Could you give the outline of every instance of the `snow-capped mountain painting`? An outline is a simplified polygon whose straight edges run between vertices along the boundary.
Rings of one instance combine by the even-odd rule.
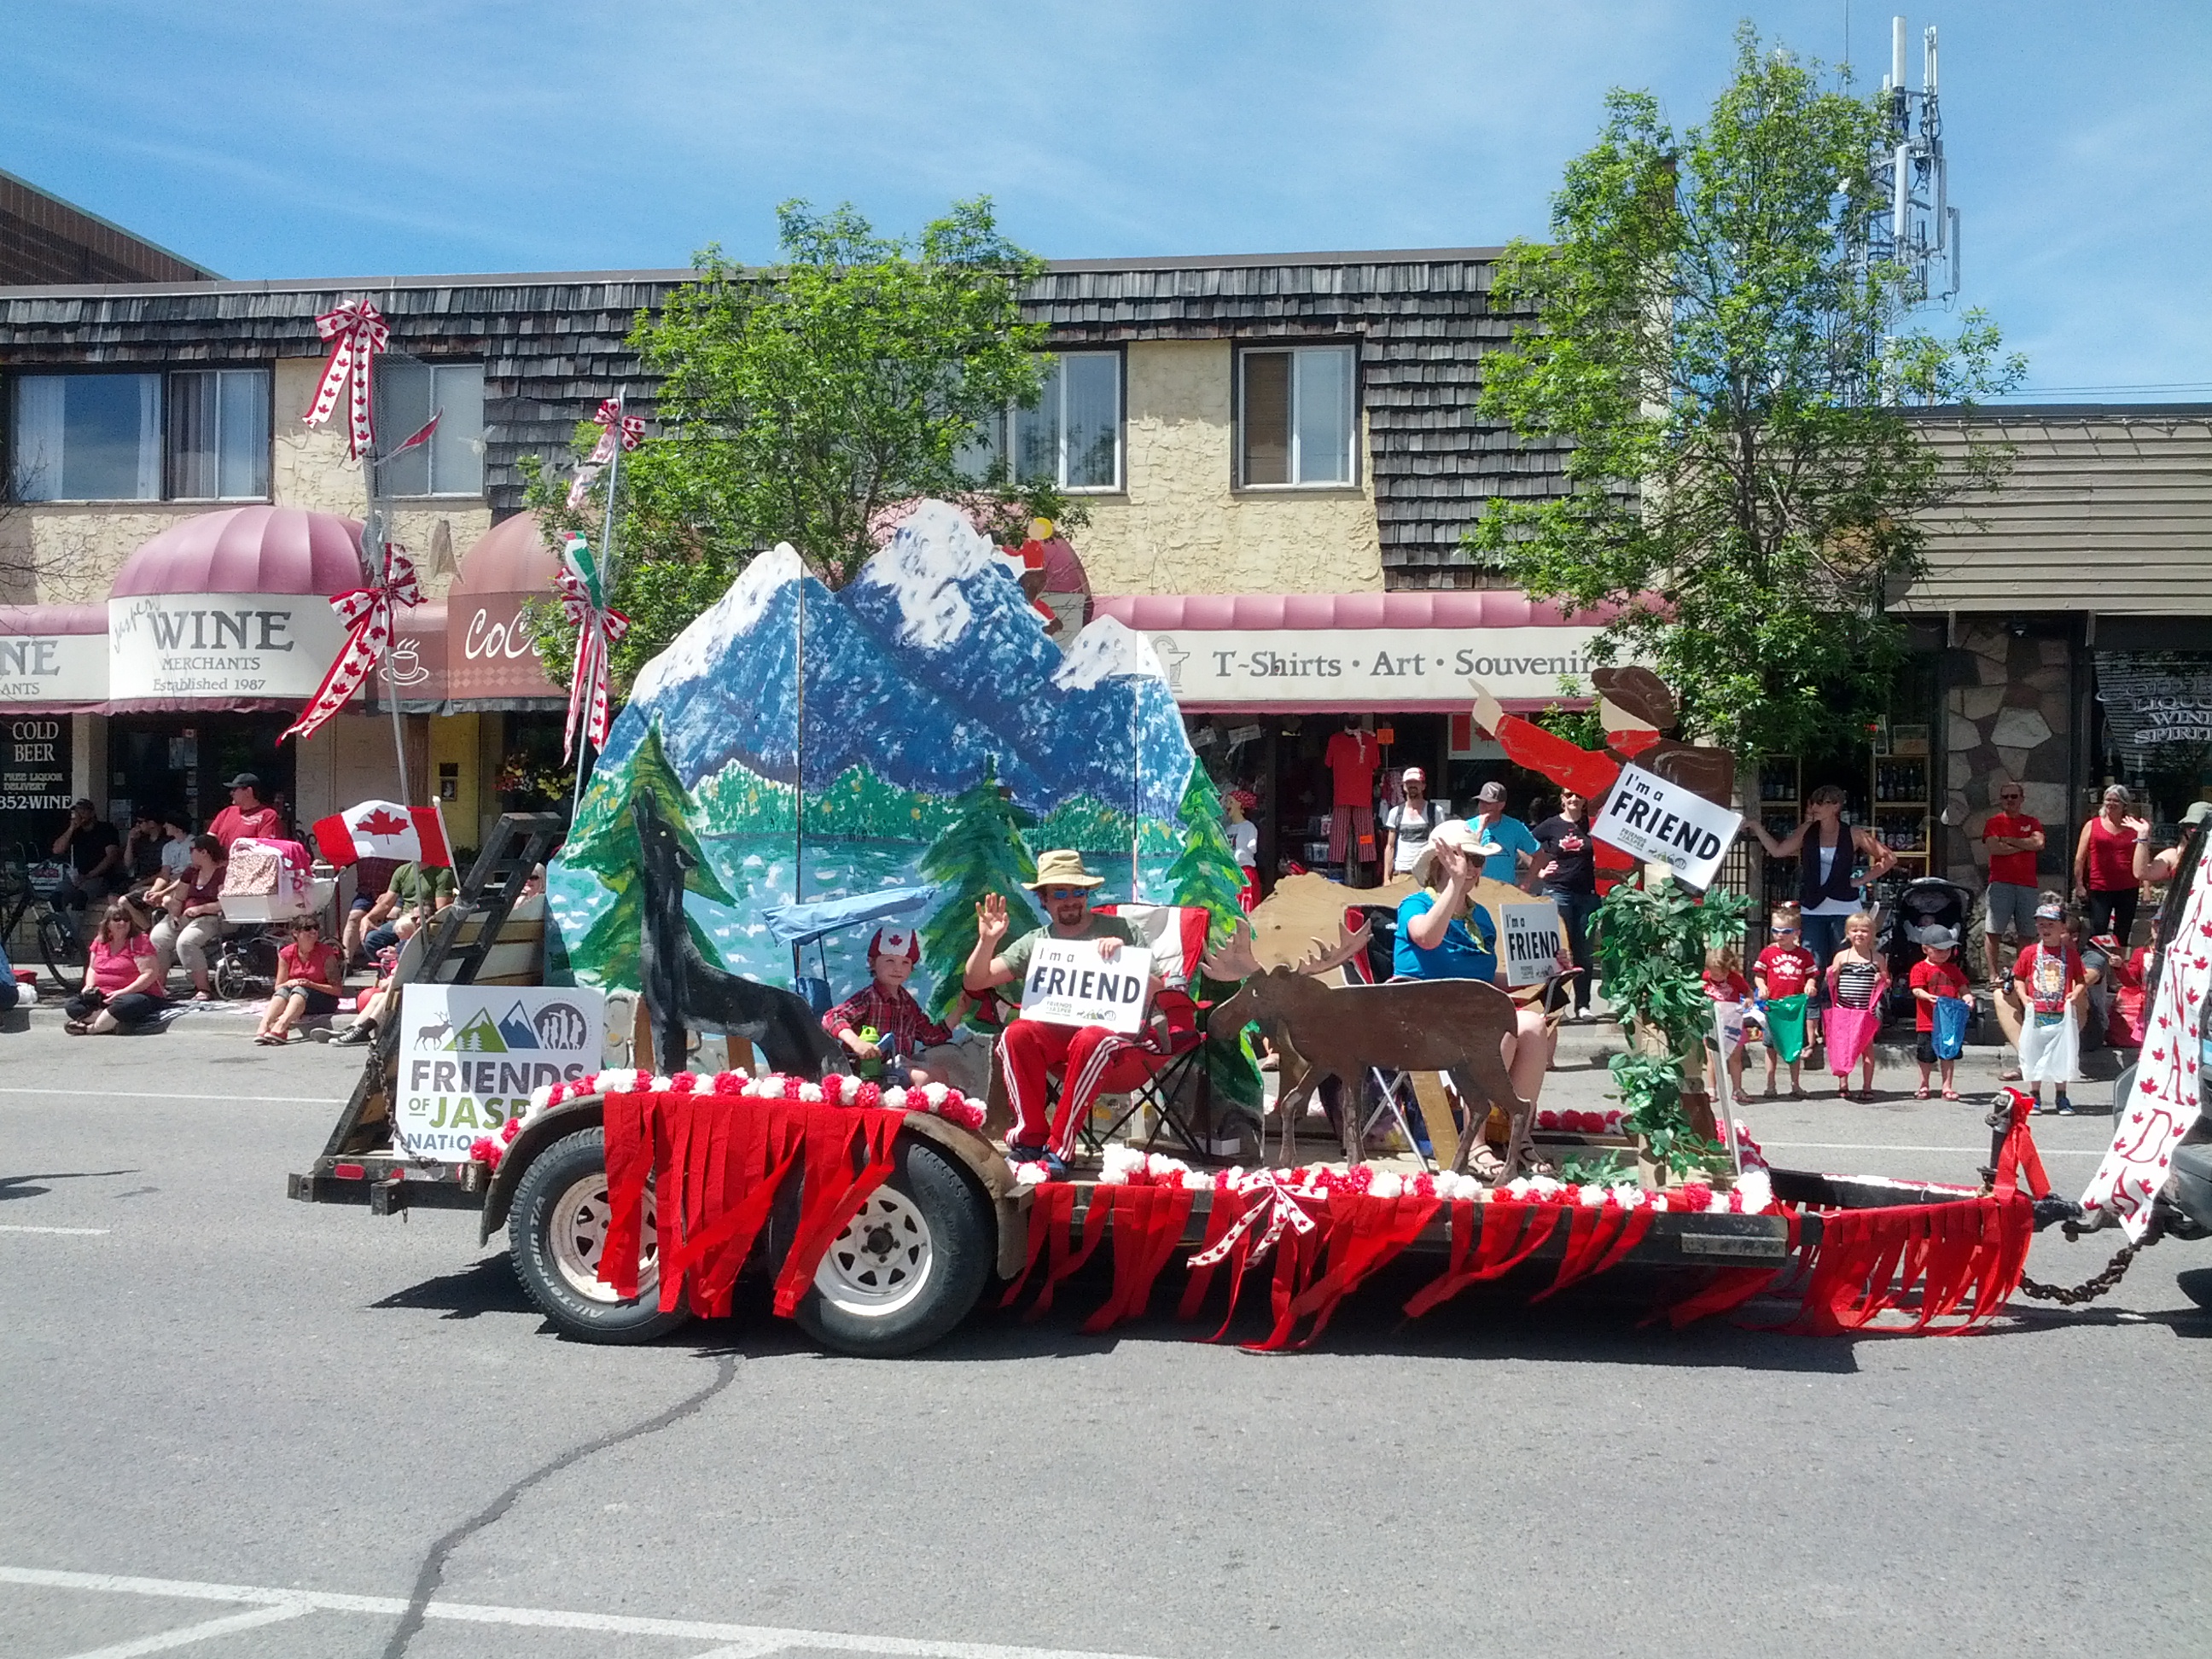
[[[757,557],[729,590],[641,675],[591,777],[570,844],[551,873],[552,902],[580,979],[622,984],[629,954],[579,946],[617,896],[592,849],[622,833],[635,766],[664,759],[685,795],[684,818],[733,906],[690,896],[692,915],[732,969],[781,984],[792,977],[791,949],[769,939],[763,908],[906,885],[931,885],[921,866],[933,842],[958,829],[955,799],[991,777],[1036,827],[1024,833],[1030,851],[1076,845],[1109,883],[1109,895],[1172,902],[1168,867],[1188,850],[1184,808],[1196,761],[1150,642],[1109,617],[1091,623],[1063,655],[998,550],[952,505],[925,502],[846,588],[834,592],[807,572],[788,545]],[[867,927],[805,951],[805,972],[824,972],[841,999],[864,980]],[[649,732],[658,739],[651,762],[640,760]]]

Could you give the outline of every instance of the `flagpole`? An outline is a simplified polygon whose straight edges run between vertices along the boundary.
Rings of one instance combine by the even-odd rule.
[[[372,445],[363,454],[363,469],[368,505],[363,530],[362,563],[365,574],[370,574],[385,598],[392,619],[383,649],[382,677],[392,726],[400,799],[404,804],[413,805],[404,744],[404,720],[399,708],[398,681],[392,665],[398,625],[397,609],[391,606],[392,583],[391,546],[383,513],[377,507],[378,475],[381,463]],[[373,565],[368,556],[368,541],[373,540],[377,550]]]
[[[617,414],[614,452],[610,460],[601,545],[602,591],[605,605],[615,604],[616,580],[614,532],[616,500],[623,446],[621,441],[622,426]],[[589,769],[592,750],[588,719],[579,739],[577,766],[572,797],[571,829],[580,815],[581,793]],[[611,651],[604,667],[611,688]],[[582,634],[580,629],[578,645],[581,649]]]

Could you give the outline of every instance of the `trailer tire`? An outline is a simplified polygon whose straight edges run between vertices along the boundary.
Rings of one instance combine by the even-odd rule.
[[[896,1145],[894,1170],[829,1249],[794,1316],[816,1340],[838,1352],[865,1358],[892,1358],[919,1351],[949,1333],[973,1308],[993,1272],[995,1253],[992,1220],[980,1195],[945,1152],[918,1136],[902,1133]]]
[[[508,1219],[509,1247],[517,1275],[533,1303],[568,1336],[599,1344],[623,1345],[648,1342],[683,1325],[690,1316],[684,1308],[661,1312],[649,1189],[641,1244],[639,1297],[619,1301],[595,1279],[599,1242],[604,1239],[606,1205],[604,1129],[595,1126],[562,1138],[544,1149],[524,1173],[514,1193]]]

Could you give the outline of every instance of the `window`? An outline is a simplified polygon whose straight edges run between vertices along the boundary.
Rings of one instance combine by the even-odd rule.
[[[1012,469],[1016,480],[1048,479],[1069,490],[1115,490],[1121,487],[1121,357],[1118,352],[1083,352],[1060,355],[1048,373],[1036,407],[1011,411]]]
[[[269,492],[270,386],[269,374],[261,368],[176,372],[168,377],[168,495],[175,500],[245,500],[266,498]]]
[[[389,456],[378,468],[377,494],[386,496],[481,495],[483,489],[483,368],[480,364],[433,364],[396,359],[380,359],[374,372],[375,420],[379,447]],[[429,422],[434,414],[439,416],[437,429],[425,443],[398,455],[390,453]]]
[[[13,494],[20,501],[158,500],[161,494],[161,376],[157,374],[78,374],[20,375],[15,384]]]
[[[1353,483],[1354,359],[1350,345],[1245,350],[1240,354],[1240,482],[1247,487],[1348,485]]]

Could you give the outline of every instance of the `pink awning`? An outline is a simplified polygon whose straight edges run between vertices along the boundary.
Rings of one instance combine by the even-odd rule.
[[[1138,631],[1183,629],[1210,631],[1236,629],[1468,629],[1549,626],[1601,626],[1620,612],[1613,605],[1577,613],[1510,588],[1381,592],[1330,594],[1283,594],[1276,593],[1095,596],[1094,614],[1110,615]]]
[[[337,594],[363,586],[359,552],[362,525],[353,519],[299,508],[255,505],[195,514],[155,536],[127,559],[111,588],[111,597],[198,593]]]

